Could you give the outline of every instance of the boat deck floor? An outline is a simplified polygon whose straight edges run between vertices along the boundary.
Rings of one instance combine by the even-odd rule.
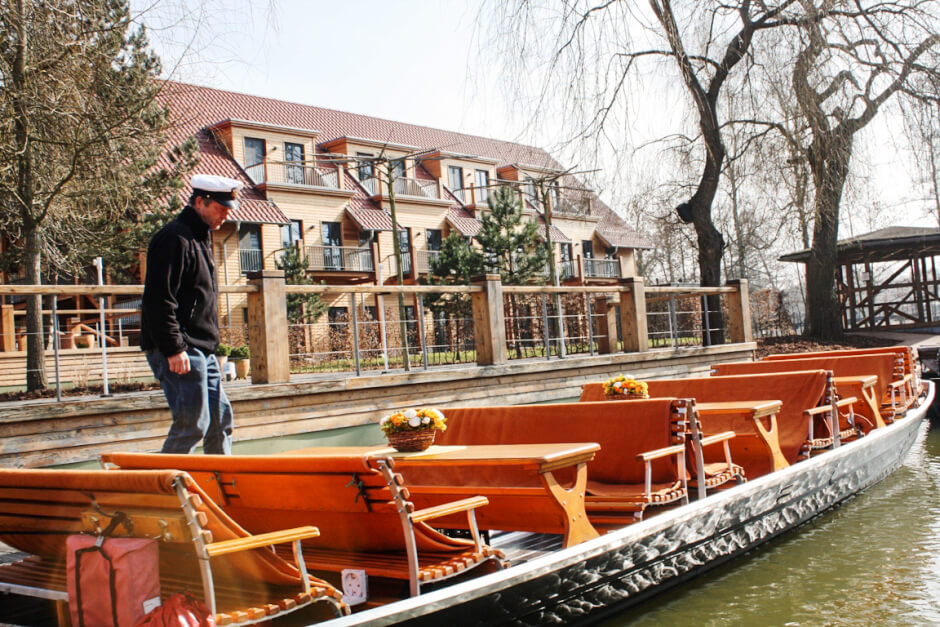
[[[528,532],[508,532],[496,531],[490,533],[489,544],[494,548],[500,549],[506,556],[509,563],[514,565],[530,561],[546,554],[556,552],[562,548],[563,540],[562,535],[543,534]]]

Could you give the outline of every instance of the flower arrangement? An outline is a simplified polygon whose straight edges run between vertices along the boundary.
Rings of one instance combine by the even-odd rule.
[[[436,430],[446,431],[446,420],[444,416],[439,410],[432,408],[413,409],[401,410],[383,418],[380,423],[380,427],[387,437],[391,446],[400,451],[419,451],[427,449],[433,441]]]
[[[630,375],[619,374],[605,382],[603,385],[605,396],[612,397],[649,398],[647,383],[637,380]]]

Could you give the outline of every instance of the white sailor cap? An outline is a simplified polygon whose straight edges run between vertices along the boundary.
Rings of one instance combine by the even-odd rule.
[[[244,187],[244,184],[234,179],[215,175],[199,174],[191,176],[191,185],[195,194],[210,199],[227,206],[232,210],[238,209],[237,196],[238,191]]]

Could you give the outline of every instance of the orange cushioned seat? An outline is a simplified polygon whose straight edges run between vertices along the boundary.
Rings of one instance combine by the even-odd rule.
[[[841,357],[891,354],[895,356],[895,367],[892,377],[894,394],[893,399],[895,405],[899,406],[901,414],[912,406],[916,406],[922,389],[917,349],[910,346],[898,346],[856,349],[847,349],[802,353],[775,354],[764,357],[761,361],[773,361],[812,358]]]
[[[448,429],[438,434],[437,445],[527,444],[588,441],[600,443],[601,449],[587,465],[588,472],[586,506],[591,523],[602,528],[616,527],[640,519],[648,507],[688,500],[684,453],[685,433],[678,424],[683,401],[676,399],[637,400],[631,403],[611,402],[592,404],[573,403],[488,407],[444,408]],[[499,479],[501,485],[511,486],[512,477]],[[517,514],[523,518],[527,513],[521,509]]]
[[[707,435],[733,430],[737,436],[729,442],[734,462],[743,466],[747,477],[752,479],[773,471],[775,447],[790,465],[808,456],[808,441],[810,437],[810,419],[804,414],[805,410],[817,407],[826,395],[828,372],[821,370],[801,372],[758,374],[751,376],[722,376],[646,381],[651,397],[687,397],[699,402],[778,400],[783,404],[776,418],[776,429],[770,428],[770,440],[760,435],[753,421],[737,414],[726,416],[700,416],[703,433]],[[606,398],[601,382],[583,385],[581,401],[593,401]]]
[[[119,513],[129,522],[117,525],[112,535],[120,537],[153,537],[159,540],[161,587],[164,598],[177,591],[189,590],[204,600],[219,625],[250,623],[271,618],[323,600],[330,609],[321,618],[348,611],[340,592],[324,581],[311,576],[276,555],[267,547],[282,543],[299,545],[300,540],[317,537],[317,529],[307,526],[284,530],[283,525],[273,525],[271,534],[251,535],[219,509],[188,474],[176,470],[126,471],[0,470],[0,541],[37,557],[0,567],[0,589],[58,600],[65,600],[65,551],[67,535],[99,532]]]
[[[448,537],[438,532],[425,521],[435,517],[433,511],[415,510],[403,481],[386,460],[374,460],[366,455],[273,455],[269,456],[211,455],[177,455],[115,453],[102,456],[102,461],[124,468],[173,468],[185,470],[206,489],[206,493],[230,516],[251,532],[265,532],[282,525],[317,525],[321,534],[317,541],[303,544],[306,566],[313,570],[338,572],[345,568],[361,568],[371,576],[409,581],[411,595],[419,594],[421,585],[446,579],[486,562],[502,565],[502,553],[480,542]],[[477,497],[450,504],[445,513],[468,512],[487,503],[485,498]],[[408,520],[402,520],[401,511],[408,512]],[[414,551],[417,563],[408,560]]]
[[[726,363],[713,365],[712,372],[718,375],[743,375],[759,373],[822,369],[832,372],[834,377],[848,377],[874,375],[878,377],[875,388],[874,404],[866,404],[860,398],[854,407],[855,413],[864,415],[871,423],[879,423],[875,413],[887,423],[894,419],[894,410],[891,406],[891,387],[895,371],[895,355],[888,353],[879,354],[808,358],[766,361]]]

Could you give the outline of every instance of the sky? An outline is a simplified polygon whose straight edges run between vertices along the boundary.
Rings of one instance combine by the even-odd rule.
[[[467,0],[421,0],[320,2],[312,0],[208,0],[205,7],[187,7],[185,2],[146,0],[132,3],[150,29],[151,43],[164,60],[164,68],[175,80],[427,126],[509,140],[518,139],[520,124],[512,121],[494,75],[478,57],[479,40],[475,37],[478,3]],[[200,34],[192,41],[192,23],[200,23]],[[187,21],[174,19],[183,14]]]

